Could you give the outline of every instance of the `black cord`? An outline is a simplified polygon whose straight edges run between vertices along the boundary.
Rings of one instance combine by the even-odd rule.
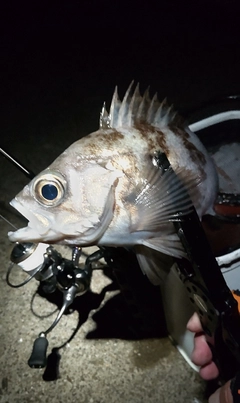
[[[32,297],[30,307],[31,311],[33,314],[35,316],[40,319],[44,319],[49,317],[56,313],[59,309],[58,307],[52,312],[51,312],[48,314],[44,315],[40,315],[35,312],[33,308],[33,306],[34,300],[38,292],[36,290]]]
[[[25,285],[31,280],[33,279],[38,272],[42,269],[42,265],[41,265],[35,270],[34,271],[25,281],[19,284],[15,285],[11,283],[9,278],[12,271],[13,267],[15,264],[13,263],[12,262],[8,268],[6,277],[6,281],[9,286],[13,288],[19,288]]]

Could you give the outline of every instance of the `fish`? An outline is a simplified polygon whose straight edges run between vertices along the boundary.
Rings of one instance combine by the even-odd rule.
[[[28,226],[8,234],[11,242],[39,242],[84,247],[95,245],[131,248],[135,251],[141,268],[153,284],[160,284],[167,267],[166,256],[172,259],[186,256],[183,247],[174,229],[174,222],[177,218],[177,212],[187,213],[193,203],[200,218],[212,209],[218,188],[218,178],[213,161],[198,137],[188,128],[184,121],[166,101],[159,102],[157,93],[151,98],[148,87],[142,96],[138,86],[132,81],[121,102],[116,86],[108,113],[105,103],[100,114],[100,122],[98,130],[83,137],[72,144],[49,166],[35,177],[9,204],[17,210],[28,220]],[[157,165],[157,156],[160,152],[167,156],[172,169],[166,171]]]

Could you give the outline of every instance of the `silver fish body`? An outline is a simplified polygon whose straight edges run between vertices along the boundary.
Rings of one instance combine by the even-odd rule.
[[[196,135],[184,126],[176,114],[163,103],[159,103],[155,95],[151,100],[147,91],[142,97],[137,86],[132,96],[131,85],[121,103],[115,90],[109,115],[104,107],[101,114],[100,129],[77,141],[67,149],[45,170],[38,175],[11,201],[11,205],[29,220],[28,227],[9,233],[10,241],[57,243],[84,246],[95,245],[135,247],[141,266],[153,283],[158,283],[161,276],[158,267],[150,263],[149,250],[178,257],[184,254],[179,240],[174,231],[173,221],[177,210],[187,211],[189,204],[176,178],[171,172],[163,173],[156,165],[155,152],[162,152],[166,154],[175,172],[187,189],[200,217],[212,207],[217,191],[217,175],[212,160]]]

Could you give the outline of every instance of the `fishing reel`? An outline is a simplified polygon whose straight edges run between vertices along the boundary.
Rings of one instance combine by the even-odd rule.
[[[26,284],[34,278],[39,281],[42,291],[46,294],[50,294],[56,291],[57,289],[61,291],[63,295],[63,301],[62,306],[57,316],[50,327],[46,330],[40,333],[34,343],[32,353],[28,361],[28,365],[32,368],[42,368],[46,366],[47,360],[46,356],[48,344],[47,335],[53,330],[69,307],[73,302],[76,295],[82,295],[89,290],[92,276],[92,262],[100,259],[103,255],[103,251],[99,250],[90,255],[86,260],[83,268],[79,268],[79,261],[81,254],[81,248],[77,247],[73,247],[72,252],[72,260],[64,259],[61,254],[51,246],[40,243],[36,245],[31,243],[16,243],[11,254],[11,260],[12,264],[9,267],[7,274],[7,281],[8,285],[14,288],[20,287]],[[30,275],[24,282],[16,285],[10,281],[10,277],[13,267],[17,264],[24,271]]]

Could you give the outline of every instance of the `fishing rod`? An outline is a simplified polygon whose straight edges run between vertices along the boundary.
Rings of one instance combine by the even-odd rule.
[[[205,336],[213,354],[213,359],[218,366],[221,378],[225,380],[231,379],[240,369],[240,317],[238,309],[238,303],[226,283],[219,266],[214,256],[196,211],[192,203],[190,211],[183,216],[181,212],[176,212],[176,218],[173,223],[187,256],[187,259],[177,259],[177,268],[178,274],[186,289],[195,311],[198,313]],[[165,154],[160,152],[156,154],[156,161],[158,166],[161,170],[166,172],[170,170],[174,175],[174,172]],[[182,181],[178,177],[180,186]]]

